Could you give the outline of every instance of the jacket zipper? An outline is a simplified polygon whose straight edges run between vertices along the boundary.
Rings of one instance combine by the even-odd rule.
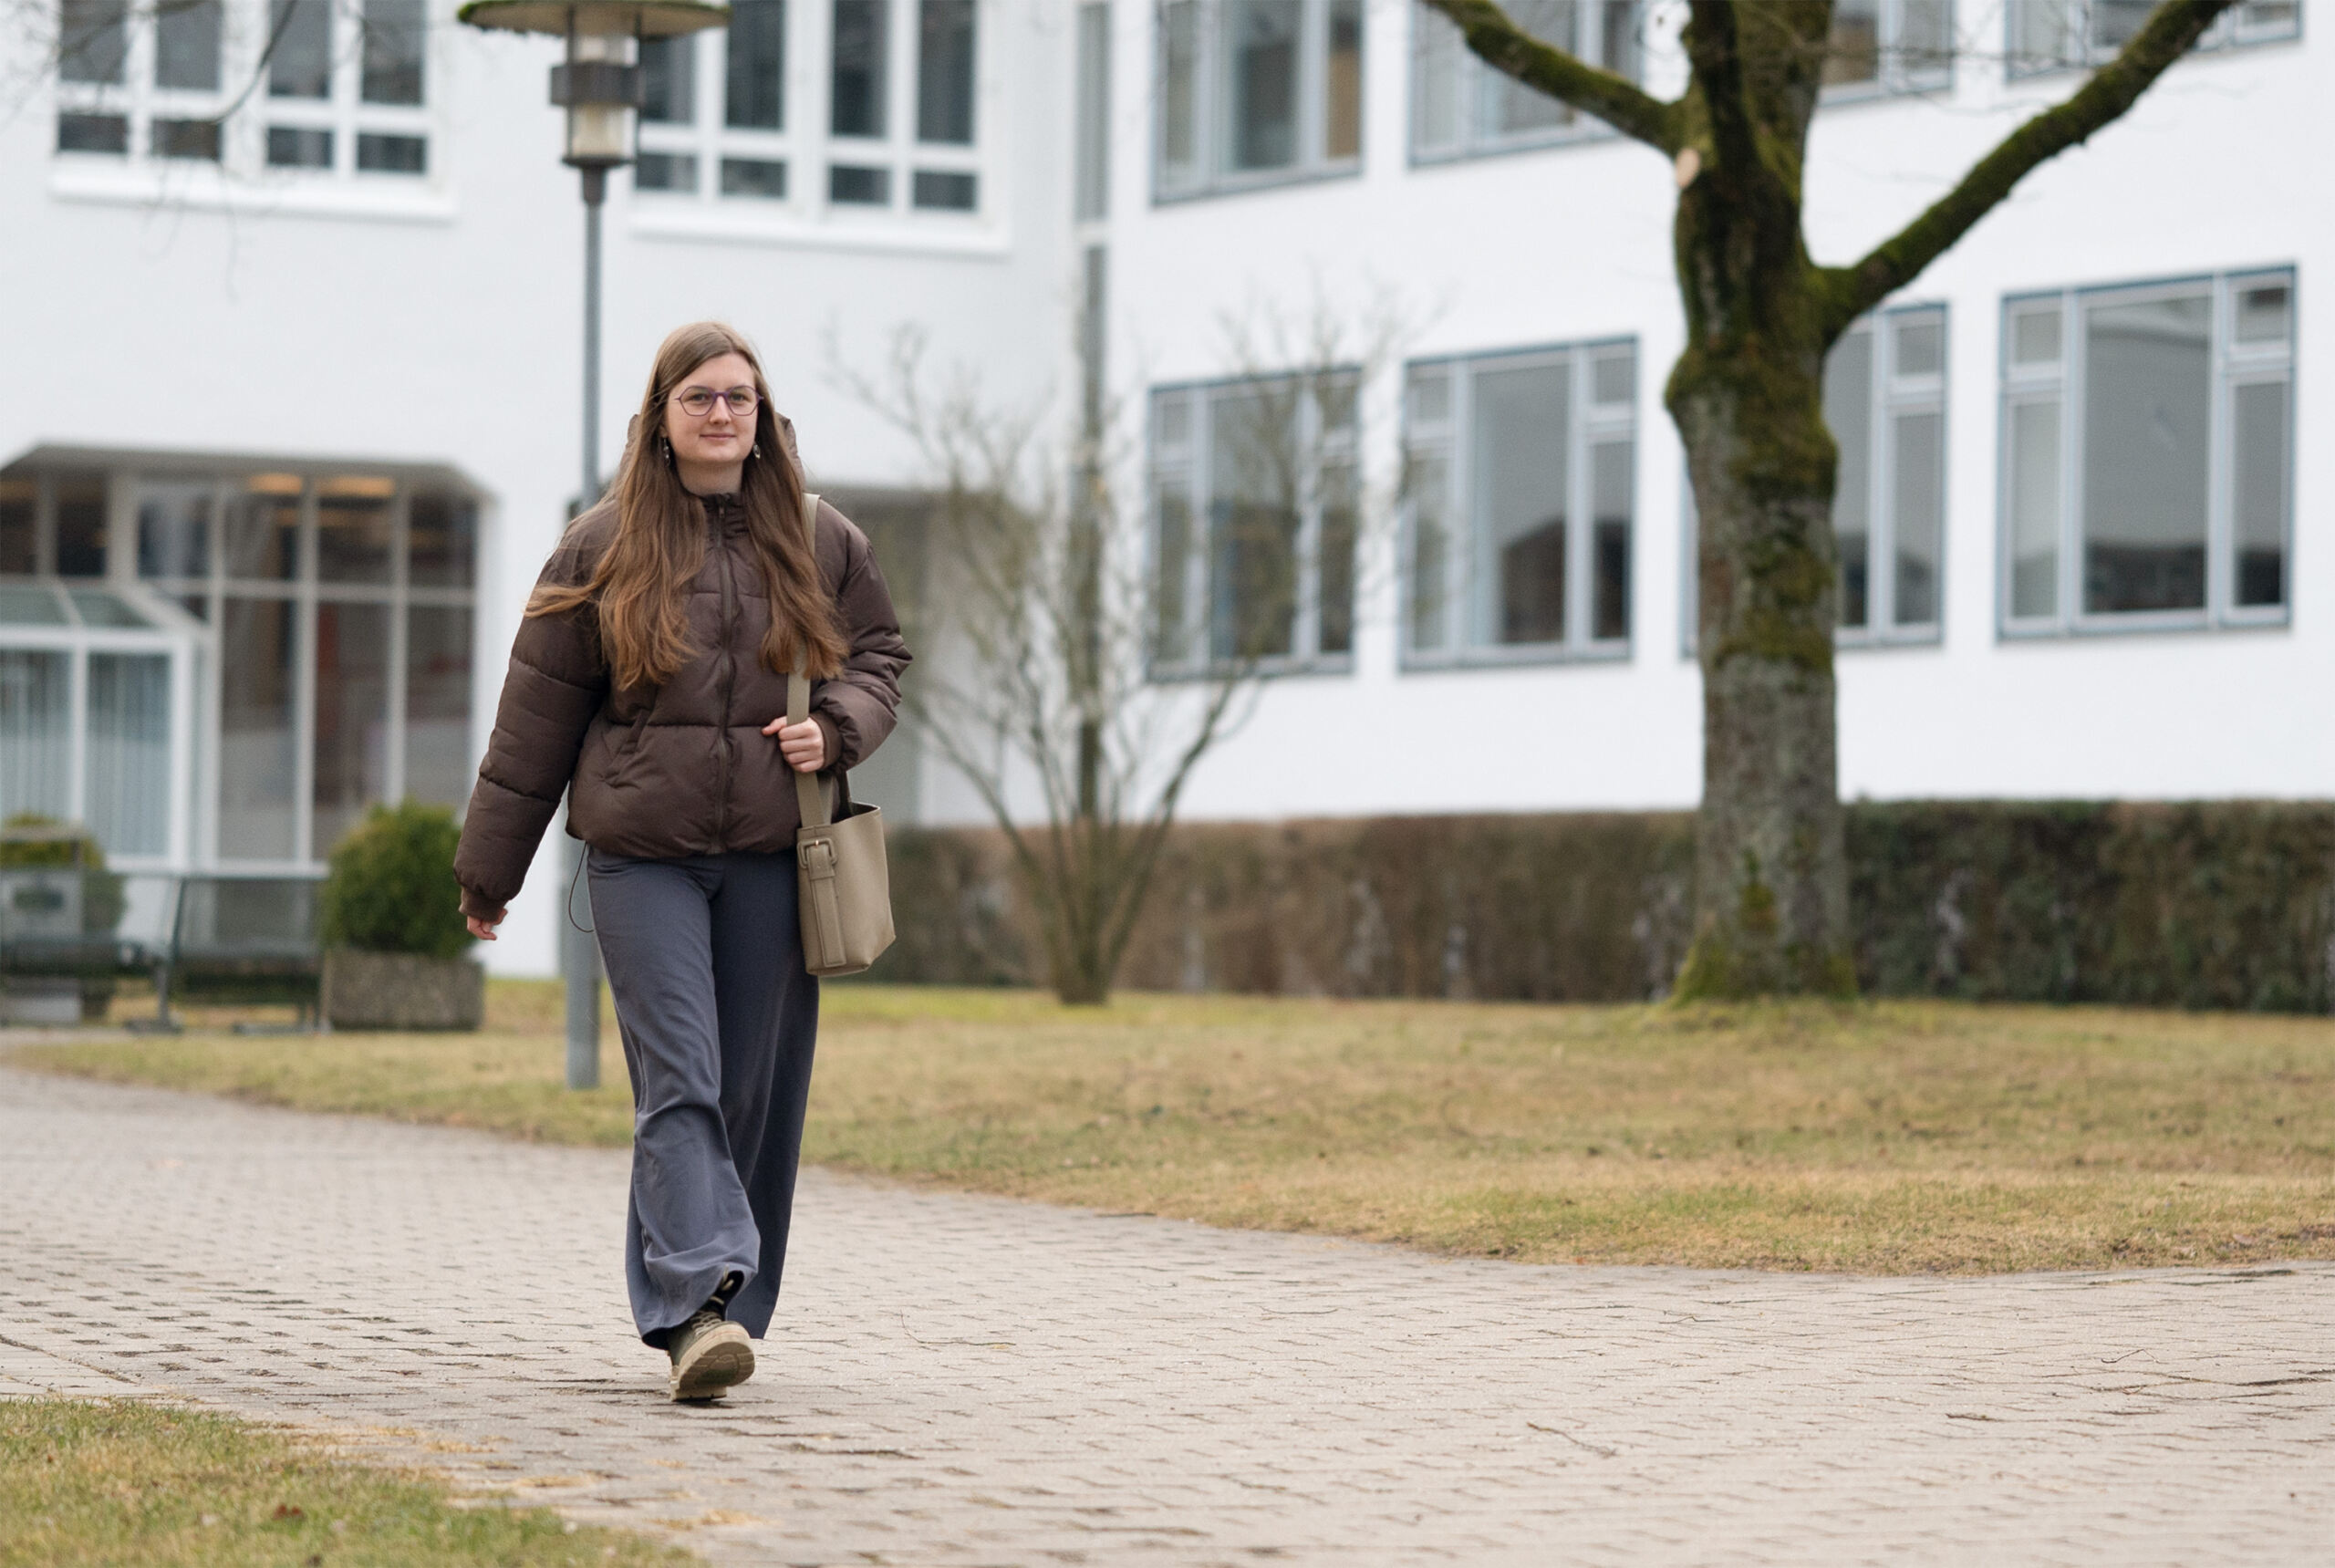
[[[732,754],[732,706],[735,678],[735,595],[726,528],[715,522],[713,545],[721,554],[722,674],[720,708],[721,722],[717,780],[717,810],[712,854],[726,854],[726,833],[729,812],[731,767]]]

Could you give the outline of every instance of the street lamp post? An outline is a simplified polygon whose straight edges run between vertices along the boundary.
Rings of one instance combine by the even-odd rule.
[[[457,13],[463,23],[486,29],[547,34],[565,38],[565,58],[550,71],[550,101],[567,111],[563,161],[579,171],[586,217],[579,513],[597,501],[601,489],[597,457],[600,349],[601,215],[609,170],[631,161],[642,83],[635,53],[638,41],[726,26],[728,0],[619,0],[616,3],[567,4],[548,0],[472,0]],[[566,983],[566,1082],[571,1090],[597,1087],[599,1080],[599,995],[597,943],[569,909],[584,849],[570,837],[563,859],[560,960]]]

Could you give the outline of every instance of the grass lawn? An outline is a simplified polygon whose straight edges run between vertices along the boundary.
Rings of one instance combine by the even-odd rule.
[[[1394,1241],[1455,1253],[1520,1259],[1887,1272],[1965,1272],[2335,1257],[2335,1023],[2323,1019],[1897,1002],[1678,1009],[1125,995],[1107,1009],[1065,1010],[1038,993],[829,986],[805,1158],[835,1168],[949,1187],[1248,1226]],[[600,1092],[564,1092],[554,983],[496,982],[486,1032],[470,1036],[188,1037],[19,1050],[21,1065],[236,1095],[265,1102],[487,1127],[538,1138],[621,1146],[630,1117],[612,1029]]]
[[[350,1465],[282,1434],[214,1415],[133,1404],[28,1400],[0,1402],[0,1568],[57,1568],[135,1564],[140,1567],[333,1564],[337,1568],[431,1568],[678,1564],[696,1560],[643,1537],[589,1527],[570,1527],[548,1510],[452,1506],[444,1487],[425,1477]]]

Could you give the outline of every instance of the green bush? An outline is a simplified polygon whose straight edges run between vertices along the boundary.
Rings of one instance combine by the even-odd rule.
[[[395,808],[377,807],[335,847],[325,888],[324,940],[328,946],[442,958],[459,957],[472,941],[460,906],[460,891],[452,872],[459,829],[450,810],[408,802]]]

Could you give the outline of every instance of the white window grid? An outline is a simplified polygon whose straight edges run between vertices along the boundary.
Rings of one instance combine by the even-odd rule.
[[[886,132],[881,138],[832,134],[833,0],[785,0],[782,124],[776,129],[733,127],[726,122],[728,42],[724,28],[684,36],[680,44],[690,51],[693,94],[688,123],[638,120],[638,142],[640,152],[691,160],[690,181],[680,189],[654,189],[634,182],[638,198],[661,206],[691,203],[805,217],[893,213],[921,223],[952,224],[977,218],[991,206],[991,171],[985,153],[987,88],[992,32],[991,0],[975,9],[972,140],[963,144],[920,140],[918,123],[919,0],[890,0],[886,17]],[[786,194],[778,198],[724,189],[723,159],[784,165]],[[835,202],[830,196],[830,170],[838,167],[883,169],[889,187],[885,202]],[[975,195],[970,209],[917,204],[917,174],[970,177]]]
[[[2006,75],[2011,79],[2090,67],[2112,58],[2119,46],[2109,41],[2115,24],[2134,24],[2152,7],[2133,0],[2004,0]],[[2194,52],[2207,52],[2236,47],[2295,40],[2300,37],[2303,0],[2243,0],[2211,24],[2194,47]]]
[[[1421,543],[1418,498],[1406,482],[1399,539],[1402,667],[1418,670],[1629,658],[1633,644],[1636,518],[1637,343],[1633,337],[1414,361],[1406,369],[1406,473],[1439,459],[1446,477],[1445,514],[1452,521],[1442,569],[1446,586],[1441,643],[1422,648],[1416,635],[1422,607],[1417,581]],[[1560,641],[1509,644],[1496,640],[1500,580],[1492,555],[1496,545],[1481,518],[1471,453],[1475,375],[1481,370],[1562,366],[1569,371],[1564,631]],[[1628,447],[1631,498],[1624,605],[1628,627],[1619,637],[1598,637],[1594,626],[1594,449],[1613,443]],[[1627,396],[1601,401],[1596,396],[1597,367],[1619,360],[1628,363]],[[1435,377],[1445,380],[1444,418],[1421,418],[1418,388]]]
[[[122,596],[151,624],[130,628],[86,613],[97,599],[122,589],[95,581],[0,577],[15,585],[15,594],[45,593],[56,606],[56,624],[0,626],[0,649],[57,656],[66,660],[67,730],[59,815],[84,824],[98,821],[90,725],[90,662],[93,655],[161,658],[167,661],[167,790],[160,849],[117,843],[107,845],[108,863],[118,871],[152,871],[183,867],[191,860],[191,823],[195,767],[194,724],[199,642],[181,618],[134,587]],[[46,480],[40,486],[44,514],[53,504]]]
[[[1835,80],[1830,65],[1821,96],[1829,104],[1951,88],[1956,40],[1955,7],[1951,0],[1839,0],[1833,16],[1833,42],[1837,48],[1846,33],[1861,24],[1870,26],[1874,36],[1873,74],[1868,78]]]
[[[58,140],[57,156],[63,161],[100,162],[110,165],[183,167],[213,161],[203,158],[160,157],[155,151],[154,131],[158,120],[216,121],[232,99],[226,88],[240,79],[232,74],[239,56],[235,46],[240,7],[231,5],[223,21],[218,90],[157,86],[156,15],[151,3],[130,7],[125,26],[123,67],[118,82],[57,81],[56,108],[58,116],[89,116],[119,119],[126,126],[120,152],[66,151]]]
[[[361,94],[365,34],[364,0],[329,0],[331,78],[323,99],[278,98],[263,79],[238,118],[251,144],[245,153],[269,178],[297,181],[325,178],[409,185],[437,182],[442,149],[432,133],[433,49],[425,42],[420,104],[395,105],[363,101]],[[267,133],[270,129],[330,132],[333,161],[328,168],[267,163]],[[422,167],[419,171],[359,169],[360,137],[384,137],[421,141]],[[232,0],[246,14],[244,29],[252,41],[253,68],[266,73],[255,59],[266,40],[279,0]],[[425,41],[453,20],[446,0],[432,0],[425,11]]]
[[[1841,624],[1836,629],[1836,646],[1936,642],[1942,634],[1946,572],[1949,439],[1946,392],[1950,348],[1946,305],[1897,306],[1857,322],[1843,337],[1860,334],[1872,341],[1870,395],[1866,429],[1866,620],[1861,625]],[[1900,420],[1908,416],[1934,416],[1938,421],[1939,457],[1936,494],[1931,499],[1938,526],[1932,614],[1926,618],[1900,622],[1896,563],[1900,520],[1897,514]],[[1904,370],[1901,351],[1906,328],[1935,327],[1938,340],[1938,365],[1932,373]]]
[[[1951,528],[1947,504],[1951,450],[1946,414],[1946,379],[1950,371],[1950,339],[1943,304],[1897,306],[1862,319],[1851,331],[1869,331],[1907,318],[1936,317],[1940,336],[1939,371],[1935,375],[1897,375],[1894,370],[1895,334],[1884,331],[1889,348],[1876,347],[1869,479],[1871,501],[1868,512],[1868,617],[1865,628],[1835,627],[1835,647],[1844,649],[1879,646],[1935,643],[1942,638]],[[1879,432],[1893,430],[1894,414],[1935,412],[1940,420],[1940,493],[1936,499],[1939,524],[1935,619],[1905,627],[1894,626],[1894,517],[1886,498],[1894,494],[1894,440]],[[1679,649],[1683,658],[1696,657],[1699,628],[1699,525],[1690,470],[1682,462],[1679,476],[1680,514]],[[1879,589],[1873,587],[1872,563],[1886,559],[1890,563],[1889,581]]]
[[[1358,19],[1366,59],[1369,5],[1362,0],[1292,0],[1302,7],[1298,36],[1295,153],[1290,164],[1267,169],[1238,170],[1228,165],[1234,108],[1223,95],[1225,25],[1240,0],[1158,0],[1154,29],[1153,199],[1156,204],[1359,173],[1367,142],[1366,109],[1354,152],[1331,157],[1325,145],[1333,10],[1349,9]],[[1189,17],[1194,47],[1191,113],[1195,146],[1188,173],[1178,173],[1167,162],[1168,97],[1166,88],[1169,29]]]
[[[2279,626],[2290,623],[2293,604],[2296,275],[2292,268],[2268,268],[2137,284],[2075,287],[2005,297],[2000,327],[2001,401],[1998,443],[1998,626],[2005,638]],[[2209,419],[2205,533],[2205,605],[2200,609],[2091,612],[2084,607],[2085,307],[2195,296],[2202,286],[2211,289],[2214,378]],[[2287,387],[2281,545],[2284,570],[2282,601],[2275,606],[2240,606],[2235,600],[2233,407],[2237,389],[2262,383]],[[2049,616],[2014,614],[2013,421],[2018,408],[2049,405],[2060,410],[2055,609]],[[2244,290],[2268,286],[2288,290],[2288,336],[2282,341],[2238,344],[2234,330],[2236,297]],[[2051,362],[2020,361],[2014,353],[2014,334],[2020,317],[2039,306],[2059,314],[2059,358]]]
[[[1214,460],[1212,408],[1221,400],[1261,392],[1291,397],[1296,426],[1288,438],[1298,453],[1293,624],[1291,652],[1240,662],[1240,669],[1261,674],[1345,673],[1353,669],[1351,638],[1355,600],[1344,607],[1348,647],[1323,652],[1322,559],[1324,472],[1336,469],[1348,474],[1349,498],[1358,514],[1354,565],[1358,568],[1360,491],[1359,370],[1341,367],[1305,377],[1256,377],[1157,388],[1152,394],[1148,494],[1152,512],[1147,574],[1154,590],[1147,665],[1153,680],[1175,680],[1226,672],[1233,663],[1214,652],[1216,600],[1224,586],[1212,580],[1217,550],[1211,490]],[[1168,559],[1160,499],[1172,489],[1186,497],[1186,533],[1180,563]],[[1162,612],[1164,579],[1174,572],[1183,614],[1172,626]],[[1332,389],[1351,412],[1345,423],[1325,422],[1323,393]]]
[[[273,24],[272,0],[222,0],[220,88],[211,90],[156,86],[157,16],[154,0],[142,0],[129,10],[124,77],[119,83],[57,82],[57,114],[118,116],[127,122],[123,152],[57,151],[60,163],[135,169],[158,174],[210,165],[238,180],[306,183],[326,180],[409,187],[440,183],[440,135],[433,99],[437,35],[452,20],[447,0],[432,0],[426,13],[421,104],[407,106],[362,102],[363,0],[331,0],[330,14],[332,70],[328,95],[322,99],[272,98],[263,59]],[[266,161],[269,127],[328,131],[334,140],[330,167],[274,167]],[[420,174],[358,170],[358,136],[368,134],[415,138],[424,142],[424,169]],[[159,155],[154,150],[158,120],[222,121],[219,125],[216,159]]]
[[[323,580],[317,535],[328,475],[298,473],[296,576],[240,577],[229,572],[226,521],[234,507],[255,500],[251,472],[193,477],[159,470],[110,472],[108,582],[177,609],[184,599],[202,600],[203,613],[179,612],[196,638],[198,675],[193,698],[202,715],[202,734],[223,736],[224,607],[228,600],[276,602],[293,607],[294,685],[291,700],[290,856],[280,859],[220,854],[218,775],[208,767],[196,781],[193,847],[197,863],[253,870],[314,871],[333,846],[315,840],[318,606],[371,606],[384,609],[389,628],[383,676],[382,800],[392,804],[407,794],[410,609],[437,606],[471,611],[473,643],[478,634],[476,589],[411,582],[410,505],[417,489],[429,488],[478,504],[477,498],[452,480],[396,480],[388,500],[389,574],[387,582],[358,583]],[[140,575],[138,504],[155,490],[202,495],[210,501],[207,572],[193,576]]]
[[[1412,51],[1409,148],[1414,165],[1451,161],[1496,153],[1609,139],[1618,134],[1594,115],[1558,104],[1558,123],[1517,130],[1502,130],[1493,122],[1504,92],[1531,90],[1511,83],[1468,51],[1458,29],[1421,0],[1411,0]],[[1549,39],[1588,63],[1639,81],[1644,74],[1645,0],[1574,0],[1563,9],[1573,30],[1572,37]],[[1429,121],[1437,94],[1447,95],[1453,129],[1450,135],[1437,138]],[[1526,5],[1510,4],[1510,17],[1540,36]]]

